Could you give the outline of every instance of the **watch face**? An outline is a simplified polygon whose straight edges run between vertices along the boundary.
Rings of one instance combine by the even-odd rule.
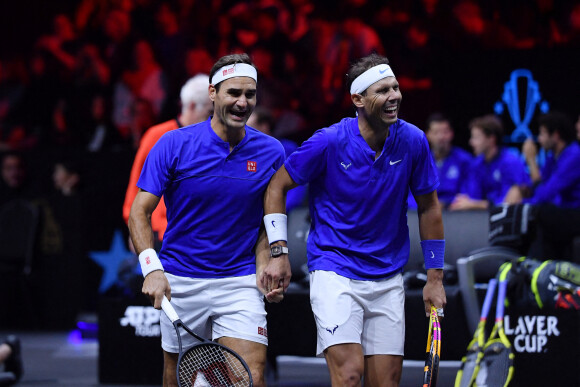
[[[271,256],[274,257],[278,257],[282,255],[283,254],[287,254],[288,252],[288,248],[283,246],[275,245],[277,246],[271,246]]]

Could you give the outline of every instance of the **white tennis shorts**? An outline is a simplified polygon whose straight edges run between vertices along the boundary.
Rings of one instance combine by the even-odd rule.
[[[243,339],[267,345],[267,331],[266,314],[263,295],[257,288],[255,274],[240,277],[200,279],[176,276],[165,272],[171,287],[171,302],[182,322],[198,335],[205,338],[216,340],[221,337],[229,337]],[[161,313],[160,321],[162,340],[162,347],[165,351],[173,353],[179,352],[178,340],[173,325],[165,313]],[[181,329],[183,349],[187,349],[198,341]]]
[[[402,274],[398,274],[385,280],[373,281],[365,281],[349,279],[333,272],[317,270],[310,273],[310,297],[317,328],[317,356],[322,357],[324,350],[333,345],[348,343],[357,343],[362,345],[364,355],[388,354],[393,355],[403,355],[404,351],[405,322],[404,305],[405,299]]]

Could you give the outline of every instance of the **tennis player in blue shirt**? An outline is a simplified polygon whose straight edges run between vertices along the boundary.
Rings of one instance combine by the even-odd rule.
[[[470,142],[476,156],[464,185],[461,189],[462,193],[458,194],[448,208],[454,210],[486,209],[492,206],[502,204],[508,192],[513,185],[529,184],[530,179],[525,169],[524,162],[517,156],[502,146],[503,127],[500,120],[495,115],[488,115],[473,119],[469,124],[471,133]]]
[[[163,295],[168,297],[184,323],[199,334],[224,344],[240,354],[249,366],[256,386],[265,386],[264,373],[266,358],[267,332],[264,298],[258,286],[256,273],[262,271],[270,257],[265,231],[259,234],[263,215],[263,196],[269,180],[286,158],[280,141],[245,125],[256,104],[257,71],[246,54],[235,54],[220,58],[210,71],[209,97],[214,105],[214,115],[204,122],[168,132],[157,142],[147,157],[138,183],[139,191],[132,205],[129,223],[131,237],[139,258],[144,277],[143,293],[149,297],[155,308],[160,309]],[[164,351],[164,386],[177,386],[176,365],[179,348],[176,335],[169,319],[161,313],[162,347]],[[154,240],[150,222],[151,215],[163,195],[167,208],[167,227],[159,257],[153,247]],[[268,293],[268,301],[280,301],[282,289]],[[192,336],[185,335],[184,350],[194,344]]]
[[[580,235],[580,146],[576,140],[576,134],[571,120],[561,112],[551,112],[539,117],[538,121],[539,131],[538,141],[541,146],[549,155],[544,166],[540,169],[536,161],[537,149],[532,139],[527,139],[522,148],[533,180],[533,186],[517,185],[513,187],[507,197],[506,201],[511,204],[517,204],[522,202],[534,204],[537,209],[536,220],[538,227],[538,234],[530,249],[529,255],[541,258],[548,258],[569,259],[571,246],[573,238]]]
[[[285,164],[272,178],[265,196],[265,223],[273,257],[262,275],[263,286],[269,290],[287,286],[291,274],[286,241],[285,193],[298,184],[309,184],[309,202],[312,224],[308,239],[308,266],[310,273],[310,296],[318,333],[317,355],[326,358],[333,386],[359,386],[363,375],[366,386],[397,386],[401,376],[405,330],[402,270],[409,257],[409,233],[407,225],[407,197],[409,188],[417,200],[420,230],[428,279],[423,291],[426,315],[432,303],[442,311],[447,299],[442,284],[444,253],[442,216],[436,192],[439,182],[426,137],[420,129],[398,118],[402,96],[399,85],[387,58],[372,53],[352,66],[348,74],[348,87],[357,112],[357,118],[346,118],[330,127],[319,130],[286,160]]]
[[[425,132],[437,167],[440,184],[437,190],[438,198],[441,204],[445,207],[449,205],[460,191],[468,175],[473,159],[472,155],[464,149],[453,145],[454,131],[448,119],[440,113],[434,113],[429,116],[427,120]]]

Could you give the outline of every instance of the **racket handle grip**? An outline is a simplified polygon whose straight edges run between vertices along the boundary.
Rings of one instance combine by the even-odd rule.
[[[496,320],[498,320],[503,319],[504,315],[504,304],[506,296],[507,286],[508,282],[507,280],[503,280],[499,282],[498,296],[496,310],[497,308],[496,315]]]
[[[482,312],[480,317],[482,320],[486,319],[486,318],[488,314],[494,297],[495,289],[497,285],[497,280],[493,277],[489,282],[488,287],[484,301],[483,307],[482,308]]]
[[[165,295],[163,297],[162,304],[161,302],[162,309],[171,321],[172,323],[179,319],[179,317],[172,305]]]

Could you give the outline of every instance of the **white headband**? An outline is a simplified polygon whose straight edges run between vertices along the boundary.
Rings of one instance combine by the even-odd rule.
[[[360,75],[352,82],[350,90],[350,94],[359,94],[367,89],[371,85],[378,81],[387,77],[393,77],[395,76],[390,66],[386,64],[380,64],[369,69]]]
[[[248,64],[242,63],[236,63],[234,64],[226,65],[218,70],[213,76],[211,82],[214,86],[223,81],[230,78],[235,77],[248,77],[254,79],[257,83],[257,73],[256,69],[252,66]]]

